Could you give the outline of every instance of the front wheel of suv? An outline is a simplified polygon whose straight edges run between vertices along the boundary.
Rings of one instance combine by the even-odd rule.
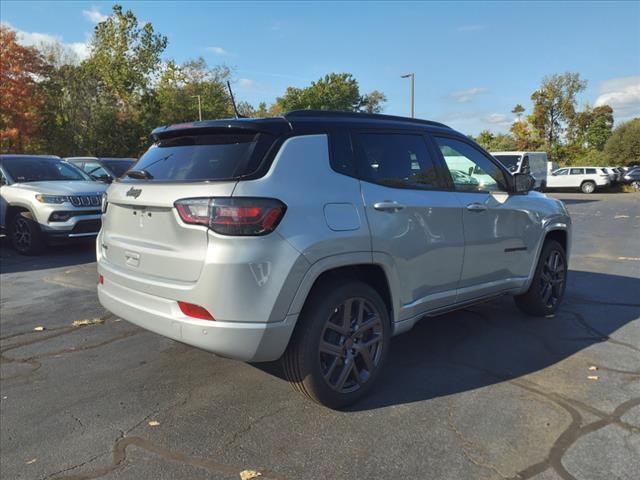
[[[38,255],[43,251],[45,244],[42,233],[38,224],[32,217],[31,213],[27,212],[20,212],[14,216],[11,222],[9,234],[13,245],[16,251],[23,255]]]
[[[566,286],[567,272],[567,263],[565,251],[561,244],[554,240],[547,240],[544,245],[534,274],[532,282],[527,292],[514,298],[518,308],[528,315],[543,316],[550,315],[556,312],[563,298]]]
[[[384,363],[389,346],[391,333],[387,308],[377,291],[365,283],[355,280],[339,280],[335,282],[325,282],[314,288],[304,307],[289,346],[283,358],[285,375],[295,388],[313,400],[330,408],[342,408],[355,402],[367,394],[376,380]]]

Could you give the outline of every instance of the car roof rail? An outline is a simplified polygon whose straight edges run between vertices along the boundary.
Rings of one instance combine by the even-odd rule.
[[[360,119],[386,121],[405,122],[451,129],[451,127],[441,123],[433,121],[421,119],[398,116],[391,115],[341,111],[304,109],[287,112],[282,116],[288,120],[299,118],[350,118],[355,120]]]

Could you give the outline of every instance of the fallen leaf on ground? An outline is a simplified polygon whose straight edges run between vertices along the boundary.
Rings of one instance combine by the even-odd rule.
[[[37,326],[32,330],[37,331],[44,331],[45,329],[45,327],[43,326]]]
[[[589,370],[592,371],[596,371],[598,368],[599,367],[593,365],[589,367]]]
[[[153,420],[148,422],[148,425],[152,427],[155,427],[160,425],[160,422],[156,421],[157,420]]]
[[[37,458],[33,458],[33,459],[26,461],[25,464],[27,464],[27,465],[35,463],[37,460]]]
[[[239,473],[241,480],[250,480],[261,476],[263,475],[259,472],[254,470],[244,470]]]
[[[102,324],[104,323],[104,319],[98,318],[94,318],[96,319],[91,319],[77,320],[73,321],[72,326],[75,327],[79,327],[98,324]]]
[[[598,380],[599,378],[600,377],[595,375],[591,375],[587,377],[588,379],[593,380]]]

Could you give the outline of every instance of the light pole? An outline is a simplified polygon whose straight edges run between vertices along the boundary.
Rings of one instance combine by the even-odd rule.
[[[201,102],[201,96],[199,95],[194,95],[193,98],[197,98],[198,100],[198,105],[199,121],[202,121],[202,117]]]
[[[411,117],[414,118],[414,87],[415,73],[408,73],[410,74],[401,75],[401,78],[411,78]]]

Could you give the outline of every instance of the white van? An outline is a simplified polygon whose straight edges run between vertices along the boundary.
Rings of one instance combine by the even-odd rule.
[[[512,174],[519,173],[529,173],[535,178],[535,189],[545,189],[547,182],[547,164],[548,160],[546,152],[509,151],[504,152],[491,152],[491,154],[505,166]]]

